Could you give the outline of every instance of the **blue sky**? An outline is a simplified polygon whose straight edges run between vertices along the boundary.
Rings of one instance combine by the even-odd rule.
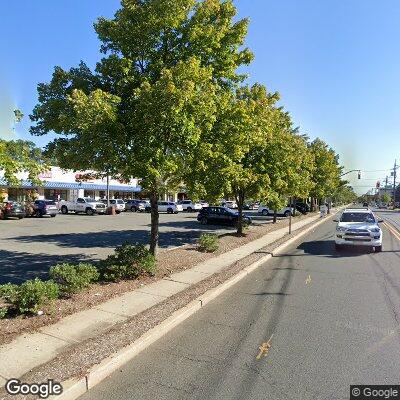
[[[269,90],[281,92],[282,104],[291,114],[295,123],[312,138],[318,136],[327,141],[339,154],[346,169],[362,169],[363,180],[353,182],[360,192],[366,192],[379,179],[383,180],[396,157],[400,159],[400,37],[400,2],[395,0],[290,0],[235,0],[240,17],[249,17],[251,21],[247,43],[256,55],[255,61],[247,70],[251,77],[250,81],[258,81],[266,85]],[[92,25],[98,16],[111,17],[119,5],[119,0],[21,0],[17,2],[2,2],[0,9],[1,20],[0,29],[0,136],[10,138],[14,135],[33,140],[42,146],[50,139],[46,137],[37,138],[29,136],[29,115],[36,102],[36,84],[49,80],[54,66],[59,65],[66,68],[76,65],[82,58],[92,67],[99,57],[99,44]],[[26,116],[15,132],[11,129],[12,111],[15,107],[21,108]]]

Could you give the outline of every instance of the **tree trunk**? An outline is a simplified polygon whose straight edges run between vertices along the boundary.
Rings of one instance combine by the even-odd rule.
[[[238,207],[238,214],[237,231],[237,235],[243,235],[243,210],[244,198],[244,194],[243,192],[239,192],[239,194],[240,195],[236,196],[236,199]]]
[[[150,252],[155,256],[157,255],[159,236],[159,223],[158,200],[158,193],[151,193],[149,197],[150,198],[151,212],[151,227],[150,248]]]
[[[274,214],[273,221],[274,225],[277,221],[277,210],[274,210]]]

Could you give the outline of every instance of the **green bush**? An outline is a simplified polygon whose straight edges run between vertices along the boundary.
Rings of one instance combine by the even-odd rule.
[[[110,256],[102,262],[101,266],[103,278],[107,280],[116,281],[124,279],[132,279],[136,278],[142,274],[147,273],[151,275],[154,275],[156,267],[156,263],[155,258],[143,244],[133,244],[125,243],[121,246],[118,246],[115,250],[115,254]]]
[[[8,312],[8,308],[6,307],[0,307],[0,319],[4,319],[6,316]]]
[[[1,285],[0,286],[0,298],[2,298],[6,301],[10,303],[14,303],[16,299],[18,290],[18,285],[9,283]]]
[[[91,264],[85,263],[80,263],[76,265],[65,263],[54,266],[50,268],[50,278],[59,284],[61,292],[68,294],[75,293],[80,291],[99,279],[99,273],[96,267]]]
[[[206,252],[214,252],[218,250],[219,246],[219,240],[217,235],[213,234],[203,233],[198,240],[198,247],[199,251]]]
[[[55,282],[51,281],[42,281],[37,278],[34,280],[29,280],[25,282],[18,287],[16,298],[13,302],[18,309],[21,313],[36,313],[47,301],[57,299],[59,294],[59,287]]]

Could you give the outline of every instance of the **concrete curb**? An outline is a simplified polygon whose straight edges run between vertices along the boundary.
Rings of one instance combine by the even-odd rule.
[[[229,279],[216,287],[209,290],[182,308],[176,311],[169,317],[159,324],[151,329],[131,344],[121,349],[116,353],[110,356],[91,368],[85,376],[81,378],[73,378],[61,383],[64,389],[63,394],[56,396],[49,396],[49,399],[60,400],[75,400],[89,390],[116,371],[146,348],[169,332],[178,325],[194,314],[205,305],[230,288],[273,257],[273,254],[277,254],[306,234],[325,222],[329,221],[339,210],[335,210],[334,213],[313,223],[308,227],[290,238],[282,244],[278,246],[272,254],[268,254],[245,268]]]

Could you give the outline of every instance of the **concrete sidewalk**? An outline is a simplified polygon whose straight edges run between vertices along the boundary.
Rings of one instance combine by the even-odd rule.
[[[175,273],[168,277],[156,282],[127,293],[98,305],[90,309],[79,312],[66,317],[52,325],[41,328],[38,332],[22,335],[10,343],[0,346],[0,384],[3,385],[8,378],[18,378],[33,368],[49,361],[65,350],[69,346],[100,334],[115,324],[124,321],[149,308],[163,301],[167,298],[206,278],[283,237],[288,234],[288,228],[286,227],[269,233],[261,238],[211,259],[183,272]],[[293,224],[292,228],[293,232],[312,222],[319,220],[319,216],[311,216]]]

